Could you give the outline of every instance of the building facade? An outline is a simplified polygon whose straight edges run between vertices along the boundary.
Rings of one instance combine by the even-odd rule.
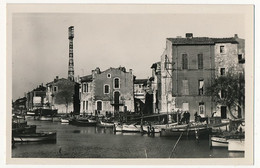
[[[189,111],[191,114],[191,119],[194,119],[194,115],[196,111],[201,117],[211,116],[214,111],[218,111],[217,115],[221,116],[221,112],[217,110],[222,108],[217,106],[213,101],[211,96],[206,94],[206,88],[212,85],[216,77],[228,71],[232,68],[236,71],[243,71],[243,67],[238,63],[243,61],[244,57],[244,42],[242,38],[240,44],[237,36],[230,38],[219,38],[197,37],[193,37],[193,33],[187,33],[185,38],[178,37],[176,38],[166,38],[166,48],[161,57],[161,106],[160,113],[176,111],[179,110],[184,111]]]
[[[230,74],[235,74],[244,75],[245,52],[245,40],[243,39],[238,38],[238,34],[235,34],[234,37],[230,38],[223,38],[219,39],[217,38],[213,38],[213,39],[215,43],[215,77],[224,76],[229,73]],[[221,104],[216,104],[216,114],[217,116],[221,116],[221,118],[232,118],[228,112],[226,111],[228,111],[226,106]],[[231,109],[233,114],[238,117],[238,113],[242,110],[238,107]],[[240,115],[239,118],[244,116],[243,112],[241,117]],[[222,94],[221,92],[220,95]]]
[[[59,79],[58,76],[51,82],[46,84],[47,89],[46,92],[46,101],[50,106],[50,108],[59,110],[58,111],[58,113],[67,113],[74,112],[74,114],[79,114],[80,107],[79,94],[79,84],[76,82],[72,81],[68,79],[63,78]]]
[[[81,113],[100,114],[104,115],[108,113],[122,112],[129,111],[134,112],[134,93],[133,88],[134,90],[133,81],[134,80],[131,68],[127,73],[125,67],[120,67],[118,68],[110,68],[106,70],[101,72],[99,68],[92,71],[92,75],[84,76],[80,78],[81,92],[80,90],[81,96],[80,95],[81,109]]]

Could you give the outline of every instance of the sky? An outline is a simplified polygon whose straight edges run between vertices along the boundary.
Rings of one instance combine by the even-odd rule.
[[[185,33],[193,33],[193,37],[233,37],[235,33],[241,38],[245,38],[245,27],[243,15],[235,14],[133,14],[94,14],[83,13],[79,14],[69,13],[15,13],[12,17],[12,96],[14,100],[20,97],[23,97],[25,93],[32,90],[41,84],[45,84],[52,81],[57,76],[67,78],[68,74],[69,47],[68,32],[68,26],[74,26],[74,66],[75,76],[82,76],[91,74],[91,70],[99,67],[102,71],[112,67],[124,66],[127,70],[132,69],[138,79],[151,77],[151,65],[159,60],[166,46],[166,38],[180,36],[185,37]]]

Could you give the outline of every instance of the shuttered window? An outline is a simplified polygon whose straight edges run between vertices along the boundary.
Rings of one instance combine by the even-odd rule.
[[[198,81],[199,85],[198,92],[199,90],[199,95],[203,95],[204,93],[204,80],[200,80]]]
[[[183,95],[189,95],[189,89],[188,80],[182,80],[183,88]]]
[[[187,54],[182,54],[182,69],[188,69],[188,61]]]
[[[198,54],[198,69],[203,69],[203,54]]]

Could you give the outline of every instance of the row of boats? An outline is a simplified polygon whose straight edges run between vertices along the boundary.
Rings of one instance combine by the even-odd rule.
[[[210,142],[210,147],[217,147],[228,148],[229,151],[244,151],[244,132],[240,130],[240,131],[233,132],[227,129],[230,125],[230,122],[208,123],[195,122],[191,122],[187,124],[169,123],[150,122],[144,121],[137,121],[130,123],[124,122],[116,122],[112,120],[107,119],[103,117],[94,116],[80,117],[72,117],[64,116],[58,117],[54,120],[54,117],[44,116],[39,116],[35,119],[45,121],[59,121],[62,123],[71,124],[71,125],[92,127],[94,126],[107,128],[111,128],[115,132],[137,132],[151,134],[157,134],[164,137],[181,137],[179,136],[195,137],[197,140],[201,138],[209,138]],[[20,121],[19,126],[13,122],[13,135],[12,137],[14,142],[45,141],[56,141],[56,133],[54,132],[36,133],[36,126],[31,125],[27,125],[26,119],[23,127]],[[242,123],[244,121],[238,121],[238,123]]]

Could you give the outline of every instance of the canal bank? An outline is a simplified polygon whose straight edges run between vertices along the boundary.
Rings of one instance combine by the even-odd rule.
[[[15,158],[147,158],[169,158],[170,154],[174,158],[221,158],[244,157],[244,152],[230,152],[225,148],[210,149],[208,139],[203,139],[198,142],[193,138],[182,137],[178,143],[172,155],[171,154],[173,148],[179,137],[161,137],[156,135],[154,136],[143,135],[139,133],[113,133],[113,129],[108,128],[108,129],[96,127],[81,127],[67,124],[63,124],[59,122],[43,121],[37,121],[32,119],[28,119],[28,125],[37,125],[37,132],[46,131],[55,131],[57,134],[57,141],[54,143],[16,143],[14,148],[12,150],[12,157]]]

